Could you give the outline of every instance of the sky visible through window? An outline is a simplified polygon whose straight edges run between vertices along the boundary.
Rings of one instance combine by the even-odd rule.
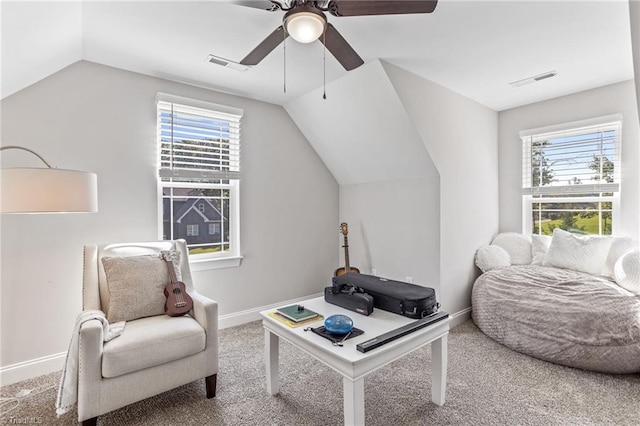
[[[542,179],[542,186],[553,186],[600,183],[610,183],[613,177],[611,169],[607,169],[606,162],[614,160],[616,153],[616,136],[614,130],[596,132],[572,136],[553,138],[534,144],[534,151],[539,150],[541,155],[546,159],[546,167],[553,173],[553,179]],[[539,174],[541,169],[536,170]]]
[[[229,156],[229,140],[231,136],[229,122],[192,114],[184,114],[174,111],[161,111],[160,118],[160,133],[162,144],[161,167],[176,169],[219,170],[225,170],[230,167]]]

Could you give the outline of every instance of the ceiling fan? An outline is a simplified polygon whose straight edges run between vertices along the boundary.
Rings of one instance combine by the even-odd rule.
[[[323,1],[301,0],[250,0],[248,1],[235,1],[236,4],[272,11],[284,11],[283,24],[277,28],[269,35],[239,63],[248,66],[256,65],[261,61],[289,36],[302,43],[309,43],[319,39],[344,68],[348,71],[356,68],[364,63],[362,59],[337,30],[333,25],[328,22],[325,12],[337,17],[348,16],[429,13],[434,11],[438,0],[327,0]]]

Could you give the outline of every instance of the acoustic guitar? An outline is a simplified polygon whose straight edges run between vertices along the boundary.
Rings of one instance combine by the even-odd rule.
[[[347,236],[348,232],[348,227],[347,223],[340,223],[339,231],[343,234],[344,240],[344,245],[343,245],[345,253],[344,255],[345,259],[345,267],[342,267],[335,270],[334,276],[340,276],[350,272],[356,273],[360,273],[359,268],[351,267],[349,263],[348,242]]]
[[[186,287],[184,283],[177,280],[173,262],[168,256],[163,255],[163,258],[167,264],[171,282],[166,285],[164,289],[164,292],[166,299],[164,310],[167,315],[174,317],[185,315],[193,308],[193,301],[186,291]]]

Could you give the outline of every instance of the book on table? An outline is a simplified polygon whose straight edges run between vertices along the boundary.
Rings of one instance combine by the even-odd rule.
[[[315,312],[300,305],[292,305],[276,309],[276,312],[281,315],[296,323],[309,320],[315,318],[319,316],[319,314]]]
[[[276,311],[273,311],[268,313],[269,316],[290,327],[298,327],[317,322],[322,320],[325,318],[321,315],[319,315],[303,321],[295,322],[284,316]]]

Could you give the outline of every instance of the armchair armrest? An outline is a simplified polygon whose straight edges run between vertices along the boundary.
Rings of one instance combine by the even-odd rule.
[[[193,313],[196,320],[205,330],[208,337],[210,332],[217,336],[218,326],[218,303],[196,292],[192,292],[190,295],[193,300]]]
[[[196,292],[192,292],[190,295],[193,300],[193,314],[196,321],[204,328],[206,335],[206,341],[205,350],[208,354],[207,358],[209,375],[216,374],[218,370],[218,303]]]
[[[100,408],[100,382],[102,378],[101,365],[101,361],[103,349],[103,328],[102,323],[98,320],[91,320],[82,324],[79,334],[78,363],[78,418],[81,421],[97,416]]]

